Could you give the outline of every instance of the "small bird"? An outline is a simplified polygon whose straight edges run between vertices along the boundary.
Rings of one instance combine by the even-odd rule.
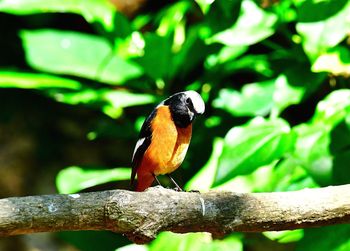
[[[132,159],[132,164],[131,185],[134,186],[135,177],[137,173],[136,191],[143,191],[152,185],[155,179],[160,186],[160,183],[157,178],[158,175],[167,175],[174,184],[178,190],[182,190],[176,183],[169,174],[174,171],[180,166],[184,159],[192,136],[192,123],[197,116],[204,113],[205,109],[204,101],[198,93],[194,91],[186,91],[174,94],[160,103],[152,112],[145,121],[142,126],[139,137],[135,147]]]

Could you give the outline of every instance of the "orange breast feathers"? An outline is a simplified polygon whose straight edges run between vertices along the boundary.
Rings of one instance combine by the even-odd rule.
[[[154,175],[161,175],[170,173],[177,169],[180,166],[184,159],[191,139],[192,131],[192,124],[185,128],[178,128],[174,123],[168,106],[158,106],[156,115],[151,123],[152,133],[152,138],[151,143],[146,151],[138,168],[137,169],[137,184],[136,191],[142,191],[151,186],[154,180]]]

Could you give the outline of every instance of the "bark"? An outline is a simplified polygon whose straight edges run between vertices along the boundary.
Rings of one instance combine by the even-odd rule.
[[[350,223],[350,185],[312,189],[308,189],[292,192],[258,193],[240,193],[217,191],[213,191],[206,193],[177,192],[172,190],[159,187],[150,188],[144,192],[134,192],[123,190],[118,190],[67,195],[51,195],[7,198],[0,200],[0,236],[7,236],[40,232],[51,232],[67,230],[108,230],[125,234],[136,243],[145,243],[155,238],[160,231],[171,231],[180,233],[205,231],[219,237],[234,231],[247,232],[254,232],[273,231],[322,226],[341,223]]]

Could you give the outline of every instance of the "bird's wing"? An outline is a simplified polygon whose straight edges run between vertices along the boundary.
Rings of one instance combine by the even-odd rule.
[[[145,121],[142,126],[141,129],[139,136],[139,140],[138,140],[134,149],[133,155],[132,158],[132,168],[131,181],[131,185],[133,185],[135,180],[136,172],[139,166],[146,151],[151,143],[152,134],[151,123],[152,119],[156,116],[157,111],[155,108],[153,111]]]

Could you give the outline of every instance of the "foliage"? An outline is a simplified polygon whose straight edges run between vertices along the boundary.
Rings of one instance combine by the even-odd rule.
[[[350,43],[350,2],[344,0],[338,1],[288,0],[284,1],[216,0],[177,1],[150,12],[142,13],[131,19],[116,11],[107,0],[69,1],[18,0],[0,0],[0,12],[29,18],[33,15],[48,15],[52,13],[71,13],[82,16],[93,30],[89,35],[84,31],[56,29],[51,27],[36,29],[21,28],[19,35],[24,52],[27,68],[6,66],[0,69],[0,87],[30,89],[67,106],[82,106],[92,110],[100,110],[104,115],[116,120],[111,134],[108,128],[94,128],[85,136],[94,142],[104,137],[115,138],[123,137],[134,143],[143,119],[160,100],[177,91],[192,89],[200,92],[206,103],[206,114],[196,122],[191,147],[180,174],[187,189],[232,189],[238,192],[281,191],[349,183],[348,166],[350,151]],[[320,250],[347,250],[349,231],[348,226],[335,226],[326,228],[291,231],[276,233],[264,233],[265,238],[281,243],[295,243],[296,250],[310,250],[317,241]],[[249,235],[233,235],[221,240],[212,240],[211,236],[203,233],[182,235],[163,233],[148,246],[137,246],[141,250],[162,250],[165,245],[168,250],[241,250],[250,239]],[[63,169],[57,176],[57,187],[60,193],[75,192],[107,182],[127,180],[130,172],[125,168],[104,169],[76,166]],[[134,250],[134,245],[121,247],[123,241],[118,250]],[[86,240],[86,245],[79,248],[88,250],[90,240]]]

